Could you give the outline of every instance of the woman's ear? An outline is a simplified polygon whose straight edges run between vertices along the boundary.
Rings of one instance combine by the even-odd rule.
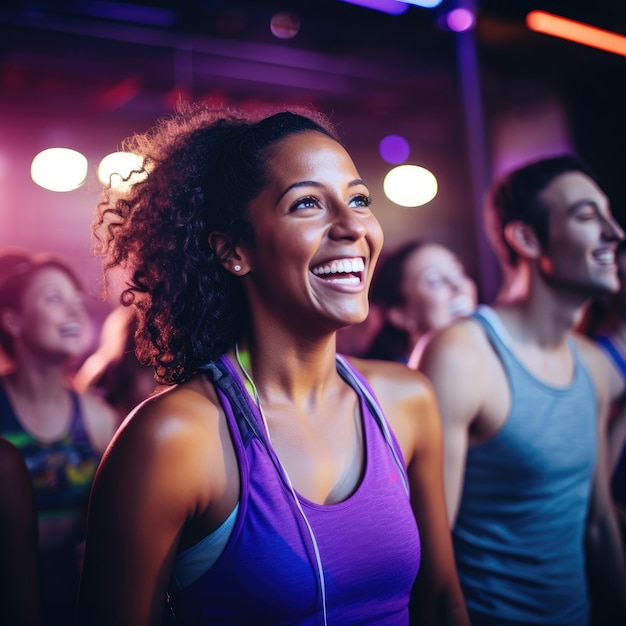
[[[387,319],[392,325],[401,330],[408,333],[415,333],[417,330],[417,323],[412,315],[408,315],[405,307],[393,306],[388,308],[386,314]]]
[[[5,308],[0,311],[0,326],[3,330],[14,338],[18,338],[21,333],[20,315],[16,311],[10,308]]]
[[[247,261],[247,257],[242,244],[233,244],[233,236],[219,231],[215,231],[209,234],[208,241],[209,245],[223,267],[235,275],[240,276],[245,275],[250,269]]]
[[[528,259],[538,259],[541,254],[541,247],[536,234],[531,226],[519,220],[515,220],[506,224],[504,228],[504,236],[506,241],[517,253],[520,257]]]

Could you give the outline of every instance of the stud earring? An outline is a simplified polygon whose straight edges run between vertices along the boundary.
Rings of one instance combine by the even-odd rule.
[[[238,272],[241,270],[241,266],[239,264],[235,264],[237,265],[234,265],[234,269],[237,273]]]

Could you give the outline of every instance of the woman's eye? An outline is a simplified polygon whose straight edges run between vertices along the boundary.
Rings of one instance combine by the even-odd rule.
[[[314,208],[318,206],[318,202],[316,198],[312,197],[307,197],[299,200],[295,203],[291,207],[290,211],[294,211],[302,209],[309,209]]]
[[[351,202],[354,205],[360,207],[369,207],[372,202],[372,197],[364,194],[362,194],[354,197]]]
[[[446,283],[445,279],[441,273],[435,272],[429,272],[422,274],[421,278],[424,282],[429,288],[437,289],[441,287]]]
[[[427,284],[432,288],[438,288],[442,287],[445,283],[444,279],[440,277],[433,277],[428,279],[427,280]]]

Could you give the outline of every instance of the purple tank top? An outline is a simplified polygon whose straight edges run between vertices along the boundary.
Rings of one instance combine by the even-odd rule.
[[[256,406],[230,362],[225,357],[205,368],[214,381],[224,408],[240,466],[241,486],[239,510],[231,536],[222,554],[213,566],[195,582],[170,596],[170,605],[179,625],[220,624],[324,624],[324,603],[327,624],[407,625],[409,597],[418,571],[421,553],[419,534],[405,485],[406,473],[397,442],[389,430],[370,388],[360,375],[339,356],[337,362],[339,372],[359,395],[366,451],[363,477],[356,491],[343,502],[322,506],[297,495],[305,520],[297,506],[274,452],[264,437],[261,417]]]

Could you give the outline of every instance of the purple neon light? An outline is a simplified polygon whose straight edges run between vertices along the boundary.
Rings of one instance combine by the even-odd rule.
[[[443,0],[396,0],[403,3],[410,4],[424,8],[435,8],[441,4]]]
[[[446,16],[446,22],[449,29],[455,32],[463,32],[471,29],[475,23],[475,19],[474,15],[470,10],[463,8],[457,8],[450,11]]]
[[[399,135],[388,135],[381,140],[379,144],[379,152],[381,156],[387,163],[395,165],[405,162],[409,155],[410,151],[409,142],[403,137]]]
[[[408,9],[408,5],[401,1],[395,0],[339,0],[339,1],[361,6],[394,15],[398,15],[403,13]]]

